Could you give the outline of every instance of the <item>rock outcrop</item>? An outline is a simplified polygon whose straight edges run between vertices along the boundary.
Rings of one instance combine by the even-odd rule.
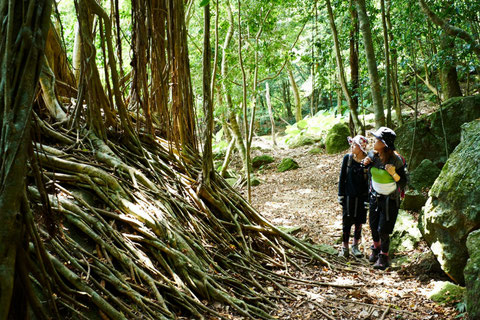
[[[466,302],[469,319],[480,319],[480,230],[476,230],[469,235],[467,239],[467,245],[469,256],[464,272],[466,287]]]
[[[416,168],[425,159],[429,159],[440,168],[447,161],[443,128],[445,126],[445,133],[449,154],[453,151],[460,141],[460,128],[462,124],[472,121],[480,117],[480,95],[475,96],[451,98],[443,103],[442,108],[442,112],[438,111],[418,120],[416,130],[414,121],[410,121],[395,130],[397,134],[396,146],[402,155],[409,158],[411,151],[413,141],[414,143],[414,151],[411,159],[407,159],[410,171]]]
[[[467,262],[468,254],[466,245],[467,237],[471,232],[480,228],[480,185],[479,181],[480,173],[480,119],[462,125],[462,137],[461,141],[446,163],[431,189],[423,214],[419,222],[422,233],[443,269],[451,278],[461,284],[465,283],[463,271]]]

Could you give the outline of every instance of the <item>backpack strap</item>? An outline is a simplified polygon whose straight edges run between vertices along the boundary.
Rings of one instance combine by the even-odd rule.
[[[353,158],[353,154],[351,153],[349,153],[347,163],[347,177],[350,172],[352,165]]]

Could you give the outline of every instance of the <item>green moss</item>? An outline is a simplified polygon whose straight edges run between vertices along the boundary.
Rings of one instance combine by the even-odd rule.
[[[477,230],[471,233],[470,233],[467,239],[466,245],[468,249],[469,257],[467,264],[464,270],[465,281],[466,285],[466,297],[467,311],[471,319],[480,319],[480,281],[477,279],[480,279],[480,230]]]
[[[315,147],[313,148],[308,151],[308,155],[309,154],[317,155],[315,154],[320,154],[324,151],[322,149],[318,147]]]
[[[347,150],[349,146],[347,138],[350,134],[349,128],[348,128],[347,124],[343,123],[338,123],[333,126],[329,131],[325,140],[326,148],[327,153],[331,154],[336,153]]]
[[[293,137],[287,141],[287,145],[292,149],[307,145],[311,145],[315,143],[314,139],[308,136],[307,136],[300,134],[294,137]]]
[[[251,186],[257,186],[261,184],[259,183],[261,183],[259,179],[254,176],[252,176],[251,179]]]
[[[252,159],[252,167],[254,168],[258,168],[266,164],[268,164],[274,162],[274,158],[272,156],[268,155],[260,155],[262,156],[257,156]]]
[[[459,302],[464,298],[465,288],[454,284],[449,282],[439,282],[431,293],[429,297],[432,300],[440,304],[451,304]]]
[[[289,170],[293,170],[299,168],[299,166],[297,162],[290,158],[286,158],[282,160],[282,162],[278,165],[277,170],[279,172],[284,172]]]

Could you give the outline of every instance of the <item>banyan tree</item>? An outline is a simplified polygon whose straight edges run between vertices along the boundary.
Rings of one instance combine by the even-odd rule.
[[[1,30],[0,133],[0,319],[156,319],[226,317],[210,306],[216,301],[247,318],[270,319],[276,307],[272,296],[265,288],[265,283],[284,290],[288,277],[274,271],[287,265],[300,269],[297,262],[306,259],[328,266],[326,255],[309,244],[283,232],[267,221],[216,173],[201,174],[205,158],[201,154],[195,115],[189,65],[183,0],[132,0],[131,72],[124,73],[118,61],[122,56],[115,44],[121,31],[118,18],[118,1],[112,1],[110,13],[95,0],[76,0],[77,32],[73,65],[69,64],[58,25],[51,21],[52,0],[1,0],[0,5]],[[99,59],[105,63],[102,70],[96,65]]]

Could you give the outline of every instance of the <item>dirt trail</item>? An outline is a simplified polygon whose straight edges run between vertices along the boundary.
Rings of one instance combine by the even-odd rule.
[[[303,272],[289,271],[291,275],[310,280],[350,286],[355,288],[344,288],[310,285],[299,285],[295,288],[305,294],[304,298],[292,302],[287,300],[280,306],[277,316],[281,319],[381,319],[384,312],[389,308],[383,319],[454,319],[459,313],[451,306],[439,306],[427,298],[427,292],[433,289],[434,281],[432,277],[442,280],[442,276],[434,272],[432,259],[424,259],[428,251],[422,245],[413,252],[406,253],[412,262],[407,265],[393,267],[384,271],[373,270],[366,259],[349,259],[344,270],[330,270],[312,265],[305,266]],[[262,214],[277,225],[302,227],[297,236],[311,240],[316,244],[326,244],[338,249],[340,245],[341,227],[341,209],[337,202],[337,180],[343,154],[329,155],[324,154],[312,155],[307,153],[313,146],[292,149],[280,146],[272,150],[255,150],[253,155],[268,154],[275,156],[275,162],[259,172],[254,173],[263,182],[252,190],[252,203]],[[276,172],[276,165],[285,157],[291,157],[299,163],[299,169],[282,173]],[[364,226],[361,248],[366,254],[371,241],[369,226]],[[260,138],[256,142],[261,148],[270,149],[269,143]]]

